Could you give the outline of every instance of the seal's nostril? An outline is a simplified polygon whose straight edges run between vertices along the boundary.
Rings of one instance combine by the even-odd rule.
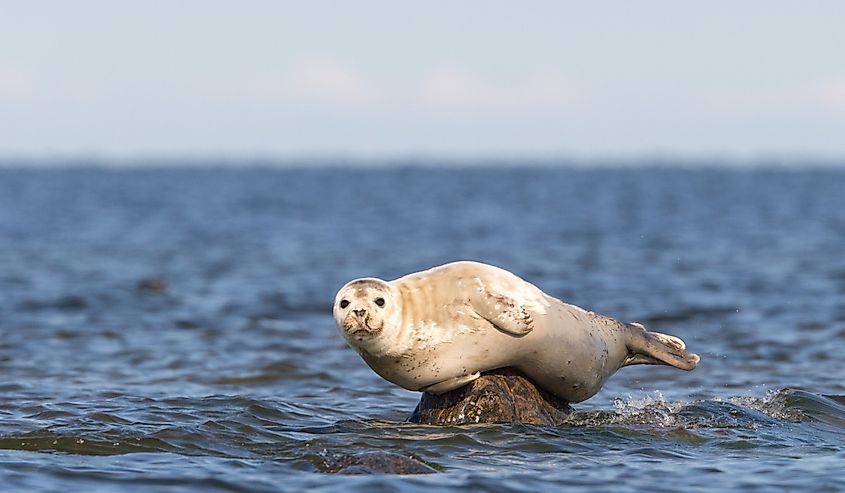
[[[366,310],[364,309],[356,309],[358,310],[353,310],[353,313],[357,316],[361,317],[362,316],[366,313]]]

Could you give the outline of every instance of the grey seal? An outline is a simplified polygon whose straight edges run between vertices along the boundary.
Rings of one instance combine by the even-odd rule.
[[[506,367],[516,368],[536,385],[567,402],[580,402],[595,395],[611,375],[624,366],[638,364],[663,364],[686,370],[693,370],[699,361],[699,355],[686,352],[685,342],[676,337],[646,330],[641,324],[620,322],[564,302],[546,294],[534,285],[501,268],[477,262],[463,261],[447,264],[390,281],[373,278],[356,279],[343,286],[336,295],[333,314],[342,335],[372,369],[383,378],[408,390],[442,393],[458,388],[478,378],[483,372]]]

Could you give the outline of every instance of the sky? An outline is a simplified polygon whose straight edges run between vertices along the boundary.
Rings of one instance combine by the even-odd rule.
[[[524,156],[594,159],[631,156],[804,157],[845,160],[845,2],[837,1],[471,1],[189,1],[0,1],[0,157],[48,158],[82,156],[129,158],[142,156],[297,157],[343,156],[350,157],[433,156],[462,158]]]

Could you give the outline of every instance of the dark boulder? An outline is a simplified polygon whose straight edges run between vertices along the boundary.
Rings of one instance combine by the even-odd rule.
[[[321,472],[353,475],[374,474],[396,474],[400,475],[415,474],[430,474],[438,472],[426,464],[412,457],[386,452],[370,452],[358,454],[322,454],[320,466]]]
[[[136,285],[137,290],[142,292],[153,293],[161,294],[166,292],[168,288],[167,283],[164,279],[158,278],[143,278],[138,281]]]
[[[486,373],[468,385],[441,395],[423,393],[420,401],[409,420],[414,423],[437,425],[458,425],[480,423],[519,423],[548,426],[554,426],[562,424],[572,410],[568,403],[537,387],[518,372],[510,368],[505,368]]]

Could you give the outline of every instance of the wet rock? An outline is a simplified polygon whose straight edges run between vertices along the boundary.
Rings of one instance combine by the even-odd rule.
[[[354,475],[371,474],[398,474],[402,475],[413,474],[430,474],[438,472],[426,464],[414,458],[387,452],[371,452],[353,455],[349,454],[334,454],[322,456],[323,464],[321,468],[323,472]]]
[[[151,293],[163,293],[167,291],[167,284],[165,280],[160,278],[145,278],[138,281],[137,288],[139,291]]]
[[[562,424],[572,410],[568,403],[538,388],[513,368],[505,368],[483,374],[480,378],[465,386],[441,395],[423,393],[420,401],[409,420],[410,422],[434,425],[456,425],[480,423],[520,423],[536,425],[553,426]]]
[[[72,311],[83,310],[89,306],[84,299],[78,296],[70,295],[51,300],[28,300],[21,303],[20,308],[25,311],[55,310]]]

